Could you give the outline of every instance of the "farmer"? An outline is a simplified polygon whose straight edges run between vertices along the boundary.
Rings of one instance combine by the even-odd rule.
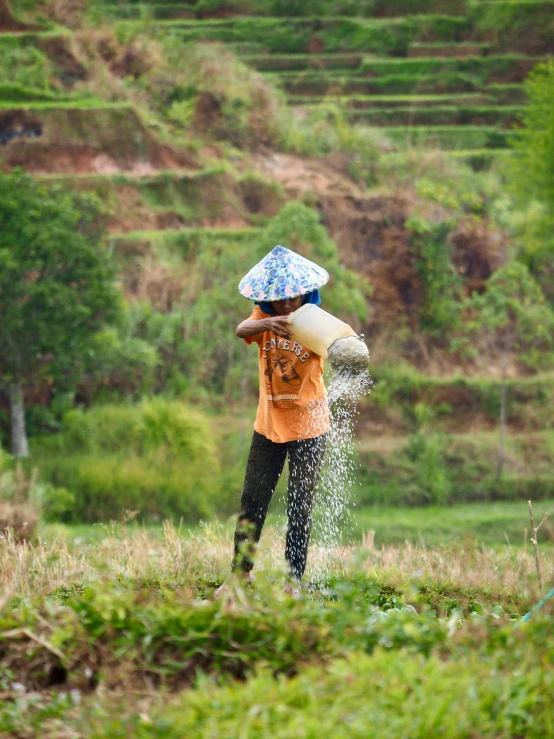
[[[329,423],[326,391],[323,379],[323,359],[293,340],[288,316],[302,305],[308,303],[320,304],[319,288],[328,282],[329,274],[309,260],[281,246],[277,246],[240,281],[239,292],[256,304],[250,316],[237,327],[236,335],[248,344],[256,343],[258,349],[259,371],[259,402],[243,487],[240,512],[234,539],[233,571],[241,573],[248,580],[252,580],[253,554],[260,537],[272,496],[288,455],[289,473],[287,508],[288,524],[285,553],[291,577],[285,587],[285,591],[295,594],[294,580],[299,583],[305,570],[311,525],[313,498],[321,467]]]

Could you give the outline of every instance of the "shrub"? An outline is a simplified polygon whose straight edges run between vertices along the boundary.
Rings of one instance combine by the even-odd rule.
[[[43,492],[41,513],[42,517],[45,521],[63,521],[71,519],[71,513],[75,505],[75,494],[66,488],[54,487],[50,485],[46,485]]]
[[[94,337],[87,362],[87,372],[82,391],[91,396],[103,388],[108,388],[122,393],[129,397],[136,396],[150,391],[153,387],[155,370],[160,361],[157,351],[152,345],[133,335],[133,310],[128,309],[116,326],[106,328]]]
[[[2,45],[0,49],[0,83],[12,85],[44,92],[48,92],[52,90],[53,67],[49,59],[37,49],[31,47],[7,48]]]
[[[213,514],[215,503],[219,501],[218,478],[218,461],[216,457],[214,435],[206,418],[178,402],[169,402],[159,398],[133,406],[100,406],[88,412],[72,411],[65,418],[64,431],[55,437],[37,441],[35,450],[40,468],[45,478],[57,487],[46,496],[45,504],[49,518],[60,517],[74,521],[88,521],[118,519],[128,510],[138,510],[143,519],[178,518],[194,521]],[[71,510],[67,511],[72,495],[74,500]]]
[[[183,46],[180,40],[170,37],[164,40],[162,60],[153,70],[143,75],[137,84],[148,92],[150,103],[154,103],[158,113],[172,122],[174,127],[181,130],[193,127],[203,133],[207,132],[222,140],[227,140],[238,146],[255,146],[261,143],[271,144],[277,140],[278,132],[276,126],[279,108],[282,104],[281,96],[262,77],[237,59],[222,46],[194,44],[186,47],[186,66],[183,66]]]
[[[550,300],[554,303],[553,281],[554,231],[554,63],[551,59],[548,63],[538,65],[526,80],[525,90],[529,103],[523,116],[523,125],[513,139],[514,155],[506,163],[508,183],[520,204],[525,207],[509,213],[508,220],[519,241],[523,243],[520,258],[525,262],[541,285]]]
[[[451,248],[447,237],[453,224],[448,221],[434,224],[424,219],[415,217],[406,223],[413,233],[412,240],[416,268],[423,288],[424,294],[419,311],[419,317],[421,330],[438,339],[446,340],[457,323],[460,303],[461,279],[457,273],[451,260]]]
[[[440,504],[447,502],[452,487],[447,468],[443,460],[444,442],[441,436],[422,431],[410,438],[407,449],[407,456],[415,465],[415,482],[429,503]]]

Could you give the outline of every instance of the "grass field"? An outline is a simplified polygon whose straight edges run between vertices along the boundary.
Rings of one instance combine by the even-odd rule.
[[[506,501],[483,504],[461,504],[449,507],[432,506],[424,508],[359,508],[353,515],[354,536],[359,539],[368,531],[374,531],[376,545],[400,544],[406,541],[429,546],[445,546],[461,540],[468,546],[502,546],[507,544],[518,549],[530,547],[527,503],[522,500],[518,502]],[[536,504],[536,508],[542,512],[554,511],[554,501],[546,500]],[[549,527],[548,533],[541,543],[542,546],[552,546],[554,539]]]
[[[114,524],[105,527],[43,528],[40,540],[27,547],[6,539],[0,542],[2,601],[0,605],[0,733],[5,736],[94,737],[309,737],[324,736],[452,737],[536,737],[554,736],[550,725],[554,651],[548,604],[523,627],[517,622],[538,600],[534,558],[529,548],[501,545],[489,549],[456,535],[448,545],[427,547],[420,543],[376,547],[370,535],[359,545],[326,552],[314,548],[307,578],[313,583],[296,598],[283,594],[282,537],[269,527],[260,548],[256,582],[249,588],[231,581],[222,599],[212,600],[213,589],[229,574],[230,527],[211,523],[188,533],[169,524],[152,529]],[[542,551],[543,573],[552,572],[552,549]],[[493,507],[488,506],[489,526],[495,527]]]
[[[374,532],[374,542],[377,547],[403,544],[407,542],[424,547],[447,546],[457,541],[463,541],[468,546],[490,546],[503,548],[508,545],[520,550],[530,548],[528,508],[525,500],[518,502],[508,501],[411,508],[387,507],[381,506],[353,508],[344,531],[344,542],[353,541],[356,546],[368,538],[368,532]],[[93,524],[73,525],[45,523],[40,529],[40,536],[47,543],[59,538],[70,543],[94,544],[109,538],[111,529],[109,524]],[[273,507],[274,511],[267,522],[269,526],[276,526],[285,516],[275,511],[280,508],[284,509],[284,502],[277,499]],[[542,533],[541,546],[548,547],[554,545],[554,538],[549,521]],[[542,500],[534,505],[541,517],[544,512],[550,511],[554,514],[554,500]],[[140,529],[155,538],[163,536],[163,527],[159,525],[149,525]],[[223,537],[231,541],[234,519],[220,524]],[[136,524],[122,525],[122,530],[129,534],[136,530]],[[186,531],[196,537],[203,529],[184,527]]]

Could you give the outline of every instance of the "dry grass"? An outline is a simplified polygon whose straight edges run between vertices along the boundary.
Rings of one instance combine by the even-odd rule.
[[[41,0],[37,5],[34,12],[50,21],[64,25],[74,29],[80,25],[87,6],[86,0]]]
[[[38,506],[32,503],[36,497],[37,487],[37,473],[33,471],[27,475],[20,464],[11,465],[6,454],[0,449],[0,538],[4,547],[4,540],[17,543],[26,542],[32,539],[39,519]]]
[[[21,504],[4,501],[0,501],[0,537],[4,538],[8,537],[12,541],[20,543],[31,539],[38,522],[38,516],[36,510],[28,504]]]
[[[198,584],[205,588],[214,587],[228,576],[232,549],[230,531],[219,524],[208,525],[192,533],[183,531],[166,521],[161,537],[138,526],[126,530],[117,524],[109,527],[106,538],[92,545],[78,539],[71,543],[60,536],[49,542],[39,539],[37,543],[18,543],[12,535],[0,540],[0,589],[21,596],[46,594],[54,590],[96,581],[123,579],[188,587]],[[429,548],[408,543],[375,549],[371,532],[365,536],[361,546],[338,548],[328,551],[312,546],[306,580],[323,573],[346,574],[355,570],[405,590],[410,584],[441,583],[455,589],[489,589],[495,593],[509,592],[533,598],[536,590],[535,562],[531,550],[507,546],[500,550],[465,547],[461,541],[447,547]],[[269,529],[264,532],[257,564],[258,571],[274,571],[283,560],[283,533]],[[551,573],[554,565],[554,551],[542,553],[544,572]]]
[[[507,546],[500,550],[471,547],[465,548],[460,541],[447,547],[427,548],[407,542],[401,546],[386,546],[366,552],[363,561],[363,568],[373,576],[383,572],[394,573],[402,580],[426,581],[430,580],[449,583],[462,588],[490,588],[495,591],[509,591],[526,593],[534,589],[535,573],[534,557],[531,551]],[[544,558],[546,568],[554,566],[554,556],[550,551]],[[355,558],[355,552],[350,561]]]

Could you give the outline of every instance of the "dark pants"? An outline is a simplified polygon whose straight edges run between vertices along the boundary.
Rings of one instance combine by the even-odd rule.
[[[252,558],[256,545],[260,538],[269,505],[279,478],[282,472],[287,454],[289,459],[289,477],[287,507],[288,524],[285,553],[292,575],[301,578],[305,570],[312,517],[313,497],[318,480],[325,449],[326,435],[304,440],[276,444],[255,431],[250,449],[241,501],[241,509],[235,534],[234,547],[233,570],[251,571],[253,564]]]

